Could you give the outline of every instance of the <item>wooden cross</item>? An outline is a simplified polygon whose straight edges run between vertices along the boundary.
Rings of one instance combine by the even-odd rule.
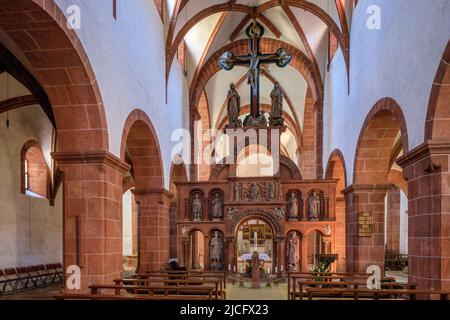
[[[250,52],[248,55],[236,56],[231,52],[225,52],[218,61],[221,68],[227,71],[232,70],[237,65],[248,66],[248,83],[250,86],[251,108],[251,113],[244,121],[244,126],[261,125],[266,125],[266,120],[263,114],[260,113],[260,106],[259,102],[260,90],[260,66],[266,64],[275,64],[279,67],[285,67],[290,63],[292,56],[284,49],[280,48],[275,53],[263,54],[260,51],[260,40],[264,33],[264,27],[255,21],[245,30],[250,42]]]

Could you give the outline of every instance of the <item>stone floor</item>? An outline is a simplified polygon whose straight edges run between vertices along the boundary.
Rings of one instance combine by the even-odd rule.
[[[287,300],[287,285],[283,284],[276,287],[276,286],[269,288],[264,287],[260,289],[244,288],[239,288],[238,286],[234,286],[230,284],[231,285],[227,285],[227,300]]]
[[[248,287],[244,288],[239,288],[237,285],[227,284],[227,300],[287,300],[287,284],[281,284],[278,286],[273,286],[269,288],[263,287],[260,289],[252,289]],[[53,286],[51,287],[41,288],[12,295],[0,296],[0,300],[52,300],[54,296],[62,292],[62,286]],[[407,282],[408,278],[406,272],[398,271],[390,271],[385,273],[387,277],[394,277],[397,282]]]
[[[53,297],[63,292],[63,286],[52,286],[50,287],[40,288],[32,290],[25,291],[17,294],[0,296],[0,300],[53,300]]]

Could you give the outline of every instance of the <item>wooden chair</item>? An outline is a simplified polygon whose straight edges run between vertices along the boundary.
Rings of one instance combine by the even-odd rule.
[[[0,296],[4,295],[6,291],[6,289],[8,285],[8,281],[5,274],[4,275],[4,271],[0,269]]]
[[[47,275],[50,280],[50,284],[54,285],[55,284],[62,283],[63,281],[63,272],[62,265],[57,263],[53,263],[55,264],[46,264],[45,267],[47,271]]]
[[[28,273],[30,272],[27,271],[27,267],[16,267],[17,275],[22,286],[25,290],[30,290],[35,288],[34,285],[34,277]]]
[[[14,293],[26,290],[25,289],[21,284],[20,278],[18,276],[15,268],[8,268],[3,270],[8,283],[8,285],[10,288],[9,292]]]

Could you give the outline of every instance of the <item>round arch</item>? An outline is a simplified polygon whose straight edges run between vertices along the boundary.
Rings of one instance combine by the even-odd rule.
[[[21,17],[21,19],[2,19],[0,27],[16,46],[16,50],[20,51],[21,55],[27,59],[27,64],[42,86],[48,97],[54,113],[57,130],[58,152],[109,151],[108,131],[105,111],[102,99],[95,75],[86,53],[75,31],[69,29],[65,23],[64,14],[53,0],[46,1],[34,0],[23,0],[18,3],[14,1],[3,1],[2,6],[2,13]]]
[[[450,94],[450,40],[445,49],[434,80],[430,96],[425,127],[425,141],[432,140],[448,140],[449,136],[450,114],[448,105],[448,101]]]
[[[120,155],[122,161],[126,161],[127,155],[132,163],[132,169],[136,188],[139,190],[162,188],[164,187],[164,174],[160,147],[155,130],[149,118],[145,112],[139,109],[134,109],[126,119],[122,135],[122,139]]]
[[[407,127],[405,118],[400,106],[396,101],[391,98],[383,98],[376,103],[367,116],[360,133],[356,150],[354,166],[353,179],[353,184],[374,184],[378,183],[382,184],[387,182],[387,178],[391,156],[391,152],[398,134],[400,133],[400,138],[404,152],[407,153],[409,149]]]
[[[344,157],[342,153],[339,149],[335,149],[331,154],[328,161],[325,174],[325,179],[330,180],[335,179],[339,179],[338,185],[338,189],[343,190],[347,187],[347,176],[346,165]]]

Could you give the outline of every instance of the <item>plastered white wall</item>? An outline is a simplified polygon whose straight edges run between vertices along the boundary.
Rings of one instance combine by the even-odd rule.
[[[357,142],[366,116],[378,100],[389,96],[397,101],[404,113],[407,125],[410,150],[423,142],[425,121],[432,84],[445,47],[450,37],[450,1],[444,0],[361,0],[355,9],[352,20],[350,51],[351,66],[350,81],[350,95],[347,94],[347,80],[343,58],[340,49],[334,59],[330,72],[326,74],[325,87],[324,118],[324,167],[326,166],[330,153],[335,149],[340,149],[344,155],[347,167],[348,185],[353,182],[353,166]],[[382,30],[369,30],[366,25],[368,5],[378,5],[381,10]]]
[[[0,170],[2,178],[0,184],[0,244],[0,269],[11,267],[24,266],[58,262],[62,262],[62,191],[59,191],[55,201],[55,206],[50,206],[49,201],[45,199],[35,198],[21,194],[20,156],[22,147],[27,140],[34,139],[42,145],[48,145],[51,134],[51,126],[45,114],[39,106],[32,106],[9,111],[10,127],[6,129],[6,113],[0,114]],[[47,159],[50,151],[42,148]]]
[[[176,143],[171,141],[172,132],[177,129],[182,128],[185,123],[181,114],[186,115],[187,105],[187,94],[186,83],[176,60],[171,70],[166,102],[165,69],[165,47],[164,28],[153,1],[144,0],[122,1],[117,1],[117,21],[113,16],[112,1],[72,0],[54,0],[64,13],[70,5],[78,5],[81,10],[81,30],[75,30],[88,56],[97,79],[105,108],[108,127],[110,152],[118,156],[120,155],[121,140],[124,124],[131,111],[137,108],[146,112],[154,126],[160,146],[164,169],[165,187],[169,190],[170,169],[172,160],[171,153],[172,148]]]

